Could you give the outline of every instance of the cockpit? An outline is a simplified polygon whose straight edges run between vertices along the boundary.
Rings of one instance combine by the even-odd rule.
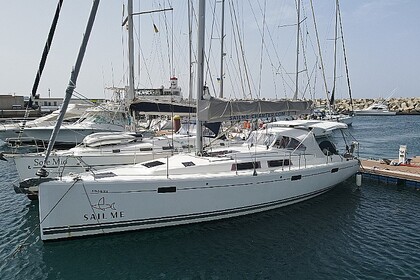
[[[301,143],[298,139],[292,137],[279,134],[275,133],[270,133],[257,131],[253,131],[247,140],[246,145],[250,146],[259,145],[281,149],[304,151],[306,150],[306,146]]]

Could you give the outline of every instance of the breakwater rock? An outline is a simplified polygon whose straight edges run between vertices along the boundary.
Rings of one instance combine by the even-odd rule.
[[[363,109],[368,107],[374,103],[379,103],[383,102],[388,105],[389,110],[397,112],[397,114],[420,114],[420,97],[412,97],[410,98],[391,98],[385,101],[382,99],[353,99],[353,110]],[[340,113],[349,113],[351,110],[350,99],[337,99],[335,102],[335,106],[336,110]],[[324,99],[315,99],[315,107],[326,107],[328,102]]]

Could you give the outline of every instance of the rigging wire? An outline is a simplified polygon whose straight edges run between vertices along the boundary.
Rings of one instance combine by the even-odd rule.
[[[341,13],[339,5],[339,0],[336,0],[337,4],[338,13],[339,19],[340,32],[341,34],[343,51],[345,66],[347,81],[348,86],[348,90],[350,101],[351,111],[353,111],[354,110],[353,105],[351,88],[350,83],[349,73],[348,66],[347,57],[345,47],[343,30],[342,25]]]
[[[264,40],[266,21],[266,0],[264,2],[264,7],[262,27],[261,46],[260,58],[259,73],[259,78],[258,87],[257,98],[261,98],[261,87],[262,71],[263,65],[262,67],[263,61],[264,44]]]
[[[279,65],[280,66],[275,66],[274,61],[268,51],[268,47],[265,43],[265,40],[263,41],[266,49],[267,57],[270,62],[272,69],[275,69],[274,73],[279,73],[281,76],[284,92],[285,98],[287,98],[287,94],[286,90],[287,86],[291,91],[292,89],[292,85],[288,84],[283,74],[283,69],[286,73],[287,72],[284,67],[282,63],[274,43],[273,37],[268,26],[265,29],[267,30],[267,34],[269,38]],[[252,6],[251,2],[248,0],[248,2],[251,8],[256,24],[261,35],[262,35],[261,29],[258,23],[258,21],[256,15]],[[291,77],[287,76],[290,80],[290,82],[294,84],[294,82]],[[260,13],[263,14],[262,10],[261,5],[259,5]]]
[[[238,18],[235,7],[232,1],[230,4],[232,18],[231,16],[232,24],[234,31],[234,35],[236,30],[236,38],[238,42],[235,41],[237,49],[238,67],[240,69],[241,69],[240,65],[241,65],[240,59],[242,59],[243,71],[245,75],[245,80],[241,75],[243,94],[246,99],[247,96],[244,85],[245,81],[246,81],[248,93],[249,98],[252,98],[252,94],[250,82],[245,55],[242,39],[241,39],[239,26],[238,22]]]
[[[230,16],[233,32],[232,41],[233,39],[235,51],[231,52],[235,54],[236,54],[237,63],[237,67],[239,75],[239,84],[242,90],[243,95],[245,92],[244,83],[244,79],[242,74],[242,70],[243,71],[241,66],[242,64],[240,61],[238,47],[237,37],[235,31],[236,30],[234,27],[234,19],[233,14],[234,12],[231,1],[230,3],[229,1],[229,9],[231,17]]]
[[[306,16],[304,7],[302,4],[302,10],[304,17],[304,18],[301,22],[305,24],[304,27],[307,28],[301,31],[307,31],[305,32],[301,32],[300,34],[300,38],[302,49],[302,53],[304,65],[304,70],[303,68],[302,72],[305,72],[307,80],[306,84],[302,93],[302,98],[305,98],[305,94],[307,89],[309,89],[311,96],[311,90],[310,83],[310,79],[308,71],[307,54],[306,48],[308,37],[309,39],[309,34],[308,29],[306,23]],[[306,36],[303,35],[305,34]]]
[[[207,67],[206,68],[206,72],[204,75],[205,79],[204,81],[204,85],[207,85],[208,81],[207,80],[208,78],[210,82],[212,87],[213,92],[216,92],[214,81],[211,77],[210,60],[211,53],[213,44],[212,45],[212,40],[210,40],[208,52],[207,50],[207,56],[205,53],[205,58]],[[215,12],[216,6],[215,2],[212,3],[214,3],[212,11],[212,22],[210,32],[210,38],[213,38],[213,35],[215,23]]]
[[[124,28],[127,28],[127,23],[121,25],[121,33],[122,57],[126,57],[126,48],[127,50],[125,43]],[[126,69],[123,74],[122,80],[125,85],[128,85],[128,68],[126,65],[126,59],[122,59],[122,69]],[[123,22],[125,18],[125,12],[126,8],[124,2],[122,5],[122,13],[121,22]]]
[[[172,74],[173,64],[173,50],[172,52],[168,51],[171,50],[171,44],[173,49],[173,25],[172,28],[172,32],[171,30],[172,36],[172,45],[170,42],[168,36],[169,33],[168,22],[166,15],[166,13],[163,13],[165,29],[166,31],[166,40],[168,52],[168,58],[169,76],[173,75]],[[159,6],[161,6],[160,4]],[[173,19],[173,16],[172,17]]]
[[[324,64],[322,56],[321,47],[319,40],[319,35],[316,21],[314,8],[313,6],[313,2],[314,1],[310,0],[311,9],[312,13],[313,22],[316,36],[318,48],[318,50],[320,62],[321,71],[323,79],[323,83],[327,99],[329,100],[329,97],[327,83],[325,72]]]

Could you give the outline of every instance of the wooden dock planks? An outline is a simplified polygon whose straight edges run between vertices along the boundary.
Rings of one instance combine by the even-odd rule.
[[[393,165],[387,164],[383,161],[366,159],[361,161],[360,171],[361,173],[375,175],[404,180],[412,181],[420,183],[420,157],[414,157],[411,161],[411,165],[409,166]]]

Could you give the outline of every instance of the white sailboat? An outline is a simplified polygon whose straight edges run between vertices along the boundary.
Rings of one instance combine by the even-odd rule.
[[[15,193],[23,193],[27,195],[30,200],[38,200],[38,183],[39,179],[34,177],[36,173],[41,166],[47,171],[50,178],[67,176],[65,175],[87,172],[94,174],[103,169],[130,165],[177,153],[191,151],[194,147],[195,135],[181,134],[175,134],[158,136],[146,137],[139,133],[125,132],[105,132],[92,134],[84,138],[81,144],[68,150],[60,150],[52,151],[47,162],[44,164],[45,153],[9,154],[3,154],[2,156],[14,165],[18,174],[18,179],[14,185]],[[216,140],[209,138],[213,148],[219,146],[228,147],[238,144],[234,141]]]
[[[270,113],[269,103],[250,101],[227,102],[216,98],[203,99],[203,87],[205,0],[200,0],[199,11],[198,59],[197,84],[197,141],[195,154],[179,154],[149,161],[129,167],[108,169],[94,175],[88,173],[53,179],[39,184],[39,201],[41,240],[48,240],[177,225],[221,219],[255,213],[299,202],[320,195],[356,173],[359,167],[358,160],[353,157],[351,149],[340,155],[332,144],[326,140],[318,144],[314,134],[328,135],[333,127],[315,128],[315,123],[285,124],[267,125],[265,129],[253,132],[248,142],[242,146],[233,148],[205,151],[202,144],[201,129],[203,122],[226,118],[243,119],[257,118]],[[304,111],[309,109],[310,102],[294,101],[277,101],[276,112]]]
[[[94,173],[101,169],[119,166],[130,165],[162,156],[169,155],[183,151],[188,151],[194,147],[195,136],[183,128],[183,133],[174,134],[159,136],[154,135],[153,131],[144,131],[140,132],[124,131],[128,126],[128,111],[125,106],[130,105],[130,111],[138,111],[146,114],[155,115],[169,114],[183,115],[195,113],[195,108],[184,103],[173,103],[181,100],[181,89],[178,85],[176,77],[170,77],[170,88],[146,89],[134,89],[134,81],[130,79],[127,98],[127,88],[112,88],[120,97],[122,91],[125,99],[120,102],[114,100],[91,109],[74,124],[59,126],[59,130],[54,140],[54,144],[65,145],[78,145],[68,150],[49,150],[44,153],[4,154],[4,159],[10,160],[15,166],[19,176],[14,184],[14,188],[17,193],[23,193],[33,200],[38,199],[38,184],[39,178],[34,175],[45,177],[61,177],[69,174],[86,172],[88,171]],[[52,131],[57,130],[55,126],[51,125],[29,130],[29,134],[46,142],[50,139]],[[129,46],[129,76],[133,78],[132,18],[128,19]],[[226,146],[234,143],[230,141],[215,141]],[[215,135],[210,135],[213,146],[217,131]],[[137,91],[137,98],[134,97],[133,93]],[[153,124],[149,123],[147,127],[151,128]],[[35,174],[41,169],[41,174]]]
[[[333,84],[332,88],[331,97],[329,97],[329,93],[326,80],[324,66],[319,40],[312,0],[310,2],[313,15],[313,19],[315,28],[318,45],[318,48],[321,66],[324,85],[326,93],[327,103],[328,101],[327,108],[318,109],[314,112],[315,116],[328,121],[334,121],[344,123],[348,125],[352,125],[353,119],[353,115],[351,111],[349,114],[338,113],[335,108],[336,83],[337,77],[337,40],[339,39],[338,34],[338,27],[340,27],[340,36],[342,43],[342,47],[346,72],[347,83],[349,96],[350,100],[351,110],[353,110],[353,106],[348,67],[344,41],[344,36],[342,27],[341,14],[339,4],[339,0],[336,0],[335,10],[334,45],[334,59]]]
[[[333,127],[337,127],[337,123],[321,122],[323,128],[310,125],[308,120],[300,125],[291,123],[278,125],[272,123],[267,129],[253,132],[247,143],[242,146],[226,149],[216,149],[202,157],[192,154],[179,154],[149,161],[129,167],[110,169],[94,174],[79,174],[44,183],[39,186],[39,199],[41,230],[41,239],[46,240],[133,230],[206,221],[243,215],[272,209],[309,199],[325,192],[356,173],[359,167],[358,161],[349,153],[345,155],[338,154],[333,145],[327,140],[318,143],[315,139],[315,133],[325,134]]]

